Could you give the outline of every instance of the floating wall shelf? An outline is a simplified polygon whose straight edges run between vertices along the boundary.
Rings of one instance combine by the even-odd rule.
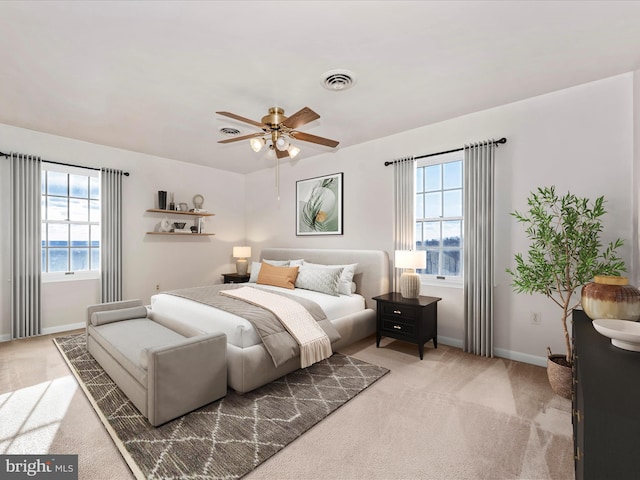
[[[208,217],[213,216],[216,214],[205,212],[192,212],[171,210],[157,209],[147,209],[147,212],[154,213],[159,213],[167,215],[185,215],[195,217]],[[189,237],[190,236],[212,236],[216,234],[212,233],[187,233],[169,232],[156,231],[152,232],[146,232],[147,234],[152,235],[172,235]]]

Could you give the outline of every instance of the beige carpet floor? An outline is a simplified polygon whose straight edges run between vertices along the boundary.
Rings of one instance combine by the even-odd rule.
[[[549,479],[574,479],[569,401],[554,395],[549,386],[544,368],[501,359],[486,359],[466,354],[458,349],[441,345],[435,350],[430,342],[426,347],[424,360],[420,362],[415,345],[384,339],[378,350],[372,337],[341,351],[357,358],[390,369],[390,373],[245,477],[249,479]],[[79,479],[132,479],[131,473],[48,335],[39,338],[0,343],[0,453],[66,453],[79,455]]]

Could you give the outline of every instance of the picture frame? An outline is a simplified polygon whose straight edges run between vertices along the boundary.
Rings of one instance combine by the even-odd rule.
[[[296,181],[296,236],[320,235],[343,235],[343,172]]]

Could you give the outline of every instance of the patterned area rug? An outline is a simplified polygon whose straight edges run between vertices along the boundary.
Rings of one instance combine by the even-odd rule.
[[[245,475],[301,435],[310,428],[386,374],[388,370],[338,353],[308,368],[299,370],[242,396],[229,389],[226,397],[157,428],[151,426],[86,350],[84,333],[53,339],[136,477],[150,479],[184,479],[188,478],[233,479]]]

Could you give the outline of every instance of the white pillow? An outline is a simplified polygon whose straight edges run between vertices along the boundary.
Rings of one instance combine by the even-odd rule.
[[[273,260],[263,259],[262,262],[267,263],[274,266],[289,266],[289,260]]]
[[[260,270],[261,262],[252,262],[249,282],[256,283],[257,281]],[[271,265],[276,266],[289,266],[289,261],[271,260],[263,259],[262,261]]]
[[[339,296],[339,281],[343,268],[314,267],[304,263],[299,269],[295,284],[295,287],[319,292],[334,296]]]
[[[338,290],[340,294],[351,296],[355,291],[355,285],[353,285],[353,278],[358,264],[334,265],[326,265],[304,262],[304,265],[309,266],[329,268],[343,268],[342,273],[339,281]]]

